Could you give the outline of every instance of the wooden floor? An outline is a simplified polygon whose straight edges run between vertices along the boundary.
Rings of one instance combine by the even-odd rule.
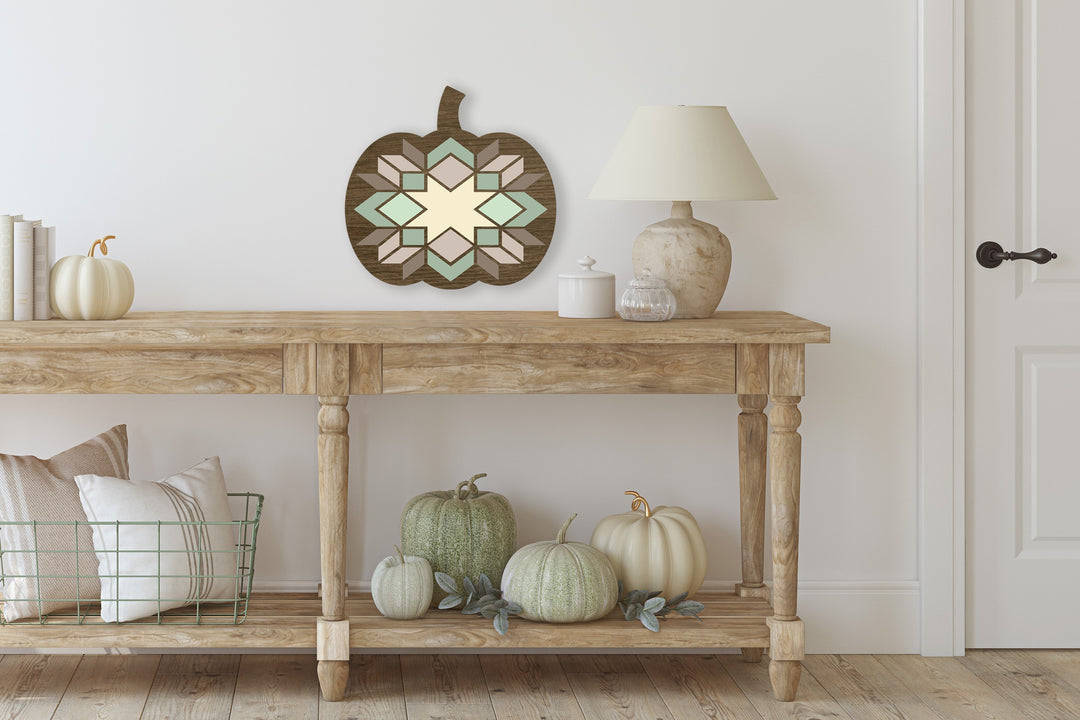
[[[796,703],[778,703],[772,699],[766,663],[745,665],[739,655],[355,655],[346,702],[326,703],[319,698],[313,655],[7,655],[0,658],[0,718],[75,720],[89,718],[207,720],[273,718],[292,720],[399,719],[589,720],[598,719],[689,720],[809,718],[948,720],[1080,719],[1080,651],[973,651],[965,658],[925,658],[909,655],[820,655],[808,657]]]

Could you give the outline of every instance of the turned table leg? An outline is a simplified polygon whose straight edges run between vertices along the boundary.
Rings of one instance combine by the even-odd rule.
[[[740,394],[737,399],[742,410],[738,419],[742,569],[742,582],[736,585],[736,593],[741,597],[753,597],[769,600],[769,588],[763,584],[766,483],[766,454],[768,434],[768,420],[763,412],[768,398],[763,394]],[[745,662],[756,663],[761,661],[764,649],[756,647],[746,647],[741,650]]]
[[[345,607],[345,550],[348,482],[349,416],[347,409],[348,396],[327,396],[319,395],[318,432],[318,446],[321,572],[322,578],[322,616],[317,623],[317,648],[318,674],[323,697],[330,702],[343,700],[349,673],[349,622]]]
[[[770,676],[776,699],[784,701],[794,700],[802,670],[801,661],[804,655],[804,627],[797,613],[798,550],[801,453],[801,437],[797,431],[802,417],[797,406],[800,396],[774,396],[770,398],[773,404],[769,417],[773,429],[769,440],[770,480],[772,505],[773,601],[774,615],[768,619],[770,630]]]

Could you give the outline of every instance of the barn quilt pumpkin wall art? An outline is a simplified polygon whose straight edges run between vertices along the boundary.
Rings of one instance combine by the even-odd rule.
[[[349,180],[345,201],[346,229],[357,257],[371,274],[387,283],[400,286],[423,282],[442,289],[460,289],[479,282],[506,286],[526,278],[541,261],[551,241],[555,225],[556,207],[553,180],[542,158],[531,145],[516,135],[499,132],[478,136],[461,129],[458,112],[465,94],[446,86],[439,105],[436,131],[424,136],[394,132],[375,141],[359,156]]]

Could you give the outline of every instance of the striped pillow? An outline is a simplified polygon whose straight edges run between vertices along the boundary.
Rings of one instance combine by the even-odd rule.
[[[237,598],[239,592],[237,526],[232,520],[219,458],[212,457],[160,482],[141,482],[89,474],[76,476],[80,500],[90,522],[125,523],[93,525],[93,539],[101,585],[101,618],[107,622],[133,620],[198,602]]]
[[[3,577],[3,618],[9,621],[74,607],[76,600],[93,601],[99,597],[100,590],[90,528],[86,526],[48,525],[29,526],[7,524],[31,521],[86,521],[74,475],[91,473],[128,478],[128,445],[126,425],[119,425],[79,445],[46,460],[37,457],[0,454],[0,573]]]

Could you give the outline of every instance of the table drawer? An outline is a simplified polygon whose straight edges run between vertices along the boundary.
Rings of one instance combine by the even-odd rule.
[[[668,394],[735,393],[735,344],[439,344],[387,344],[382,349],[382,392],[387,394],[430,393],[663,393]]]

